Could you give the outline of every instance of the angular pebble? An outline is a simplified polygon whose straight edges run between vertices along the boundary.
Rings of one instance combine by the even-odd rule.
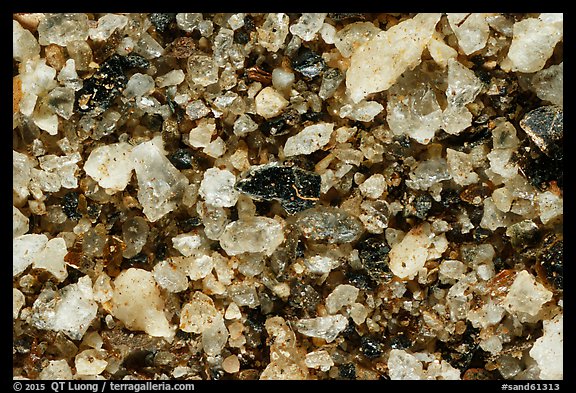
[[[90,154],[84,165],[84,172],[95,180],[96,180],[101,187],[115,192],[124,190],[130,181],[134,167],[134,163],[131,156],[132,148],[130,144],[123,142],[112,144],[99,146],[94,149]]]
[[[328,343],[334,341],[339,334],[347,327],[348,321],[345,316],[338,314],[339,315],[311,318],[299,319],[294,325],[298,332],[310,337],[322,338]]]
[[[153,337],[163,337],[170,341],[175,333],[166,317],[164,313],[165,307],[164,300],[151,272],[141,269],[131,268],[121,272],[116,278],[113,283],[114,289],[114,293],[110,303],[110,313],[124,323],[127,329],[135,331],[143,331]]]
[[[334,123],[321,123],[306,127],[297,134],[289,138],[286,142],[284,148],[284,155],[287,157],[298,155],[306,155],[320,149],[326,145],[330,140],[334,127]]]
[[[220,238],[220,245],[228,255],[238,255],[246,252],[255,253],[264,253],[269,256],[284,240],[284,236],[282,224],[272,218],[258,216],[248,220],[240,220],[232,222],[226,226]]]
[[[422,52],[432,37],[436,26],[442,14],[424,13],[402,22],[385,31],[381,31],[354,51],[350,59],[350,66],[346,74],[346,82],[347,94],[355,104],[370,94],[386,90],[391,87],[405,70],[413,68],[420,63]]]

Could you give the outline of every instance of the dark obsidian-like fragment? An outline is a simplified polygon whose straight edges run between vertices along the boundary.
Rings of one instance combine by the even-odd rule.
[[[563,160],[559,159],[554,159],[534,150],[533,152],[521,152],[517,155],[516,159],[523,173],[531,184],[543,191],[547,189],[550,185],[550,182],[555,182],[558,187],[563,188],[563,174],[564,170],[563,165]]]
[[[301,117],[299,113],[295,110],[290,110],[290,109],[277,116],[267,120],[263,122],[260,126],[260,130],[264,132],[273,136],[281,135],[285,134],[289,132],[291,127],[299,123]]]
[[[131,53],[125,56],[120,56],[121,63],[125,70],[132,68],[138,68],[145,69],[149,67],[150,65],[149,61],[141,55],[135,53]]]
[[[350,271],[346,273],[346,277],[351,284],[360,289],[365,290],[372,290],[376,288],[377,284],[368,274],[361,271]]]
[[[233,38],[234,42],[243,45],[249,42],[250,38],[249,32],[243,27],[241,28],[236,30],[235,29]]]
[[[390,347],[394,349],[407,349],[411,347],[412,346],[412,342],[406,335],[402,334],[397,334],[392,337],[390,341]]]
[[[78,211],[79,198],[77,192],[70,192],[65,194],[62,200],[61,204],[63,211],[69,219],[74,220],[74,221],[79,220],[82,216]]]
[[[161,32],[165,31],[171,22],[175,20],[176,13],[152,13],[148,16],[150,20],[155,27],[157,31]]]
[[[174,166],[178,169],[188,169],[192,168],[193,160],[191,151],[187,149],[179,149],[172,153],[169,157],[169,159]]]
[[[311,79],[318,76],[322,74],[327,67],[327,66],[323,58],[318,54],[314,52],[307,48],[305,48],[298,53],[298,54],[292,61],[292,65],[293,69],[301,74],[306,77]]]
[[[347,363],[339,366],[338,371],[339,371],[339,375],[341,378],[348,379],[356,379],[356,371],[355,364],[353,363]]]
[[[127,83],[128,79],[125,74],[127,69],[132,68],[145,68],[149,66],[149,62],[141,56],[133,54],[124,57],[116,54],[114,54],[100,66],[100,68],[91,77],[84,80],[83,86],[76,94],[76,105],[80,113],[87,113],[93,116],[98,116],[111,106],[116,98],[120,95]]]
[[[195,227],[202,225],[202,222],[200,218],[196,216],[197,217],[189,217],[185,219],[178,221],[177,224],[178,226],[184,233],[192,231]]]
[[[313,207],[318,199],[320,194],[320,185],[321,179],[319,175],[313,172],[305,171],[297,167],[293,167],[283,166],[277,163],[272,163],[259,166],[253,167],[244,178],[238,181],[235,185],[236,189],[258,200],[278,200],[288,214],[293,214]]]
[[[543,106],[527,113],[520,122],[520,126],[543,153],[555,160],[560,160],[563,156],[563,112],[562,108],[555,106]]]
[[[368,238],[358,243],[357,248],[359,252],[359,257],[362,264],[368,275],[374,280],[379,281],[387,277],[390,272],[389,265],[388,267],[390,247],[384,238],[373,238]]]
[[[290,296],[288,300],[288,304],[294,308],[306,310],[309,313],[315,313],[316,306],[317,306],[321,299],[317,291],[311,286],[295,280],[296,281],[291,282],[291,287]]]
[[[548,235],[544,240],[542,250],[538,259],[538,268],[540,273],[545,277],[546,281],[554,287],[561,290],[563,289],[563,240],[558,238],[554,235]]]
[[[362,13],[328,13],[327,17],[335,21],[349,20],[353,19],[360,20],[364,20],[366,16]]]
[[[363,354],[365,356],[369,359],[374,359],[382,355],[382,346],[381,342],[377,339],[371,336],[363,336],[361,339],[360,350]]]
[[[432,207],[433,199],[429,194],[425,193],[426,194],[421,194],[415,197],[411,204],[411,206],[413,209],[412,215],[416,217],[421,219],[425,219],[428,213]]]

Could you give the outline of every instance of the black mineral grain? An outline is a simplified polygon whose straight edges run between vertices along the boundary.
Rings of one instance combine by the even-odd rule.
[[[305,77],[311,79],[316,77],[322,74],[322,73],[327,67],[325,62],[321,55],[318,54],[307,48],[304,48],[298,53],[292,61],[292,66],[294,70],[298,72]]]
[[[563,112],[562,108],[555,106],[543,106],[527,113],[520,122],[520,126],[539,149],[545,154],[555,160],[561,160],[563,156]]]
[[[79,195],[75,192],[66,193],[62,199],[61,205],[63,211],[69,219],[75,221],[79,220],[82,216],[78,211],[79,199]]]
[[[297,167],[288,167],[274,163],[255,167],[250,170],[247,175],[236,183],[235,188],[244,193],[257,200],[278,200],[288,214],[293,214],[313,207],[318,199],[320,194],[320,176],[313,172],[305,171]]]
[[[156,29],[156,30],[160,32],[164,32],[173,21],[175,21],[176,13],[152,13],[148,16],[150,20]]]

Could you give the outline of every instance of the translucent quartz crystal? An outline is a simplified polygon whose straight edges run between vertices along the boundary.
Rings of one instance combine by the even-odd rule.
[[[448,62],[448,86],[446,90],[446,94],[448,105],[443,114],[443,129],[450,134],[458,134],[472,124],[472,115],[465,105],[472,102],[480,92],[482,88],[482,83],[472,70],[468,69],[455,59],[450,59]]]
[[[323,73],[322,78],[320,89],[318,93],[319,97],[325,100],[332,97],[345,78],[344,74],[339,70],[335,68],[330,68]]]
[[[258,43],[271,52],[276,52],[281,48],[289,31],[289,16],[283,13],[269,13],[261,27],[257,28]]]
[[[264,325],[269,337],[271,337],[270,354],[271,361],[260,375],[260,380],[297,380],[306,379],[308,375],[308,370],[304,362],[303,356],[304,354],[297,344],[295,334],[285,320],[279,316],[275,316],[267,319]]]
[[[226,65],[233,42],[234,36],[234,31],[224,28],[220,28],[218,32],[214,38],[213,51],[214,59],[216,63],[220,68]]]
[[[437,183],[451,178],[446,160],[438,157],[422,161],[418,165],[409,175],[410,179],[405,181],[410,188],[424,190],[428,189]]]
[[[545,225],[552,221],[558,217],[562,217],[563,213],[563,198],[560,196],[550,191],[545,191],[547,192],[540,193],[534,198],[538,206],[540,214],[540,219]]]
[[[362,183],[359,187],[361,193],[368,198],[373,199],[378,199],[383,193],[386,189],[386,181],[385,177],[381,174],[378,173],[371,176]]]
[[[23,293],[19,290],[17,288],[13,288],[13,319],[17,319],[20,312],[20,310],[25,304],[25,297]]]
[[[335,340],[338,335],[345,329],[348,324],[347,318],[340,314],[337,315],[313,318],[306,318],[298,320],[294,325],[298,332],[307,336],[321,338],[325,340],[329,343]]]
[[[45,247],[49,237],[43,234],[26,234],[21,236],[20,236],[13,239],[13,275],[14,277],[22,273],[39,257],[40,253]]]
[[[245,22],[244,23],[244,19],[246,15],[245,13],[235,13],[230,16],[228,20],[228,24],[232,30],[237,30],[244,26]]]
[[[536,361],[540,370],[540,379],[547,380],[558,380],[563,379],[563,351],[564,347],[563,338],[563,314],[559,314],[552,319],[543,321],[543,328],[544,332],[542,336],[537,339],[529,352],[530,356]]]
[[[202,333],[209,327],[210,321],[218,315],[219,311],[214,306],[213,300],[208,296],[199,291],[195,291],[190,298],[190,302],[185,304],[184,305],[180,314],[180,329],[186,332],[193,333]]]
[[[62,282],[68,275],[64,258],[68,252],[65,240],[59,237],[57,237],[49,240],[46,244],[44,249],[38,252],[38,255],[36,255],[33,263],[33,268],[46,270],[52,274],[58,282]]]
[[[187,67],[187,76],[192,83],[200,85],[204,87],[212,84],[218,82],[218,67],[214,60],[211,56],[200,54],[194,54],[189,57]]]
[[[122,236],[125,246],[126,246],[123,252],[123,258],[131,258],[137,255],[142,249],[142,248],[146,243],[149,231],[148,225],[146,221],[143,217],[135,216],[127,219],[122,225]]]
[[[457,57],[458,53],[455,49],[445,43],[441,37],[433,37],[429,42],[427,48],[434,61],[444,69],[447,65],[449,60]]]
[[[172,238],[172,243],[174,248],[180,252],[184,256],[190,256],[196,254],[200,251],[205,247],[205,240],[200,234],[194,233],[184,233],[176,236]]]
[[[270,256],[274,251],[284,240],[284,236],[282,224],[272,218],[258,216],[248,220],[241,220],[235,221],[227,225],[220,237],[220,245],[228,255],[235,255],[247,252],[251,252],[255,253],[262,252]]]
[[[544,304],[552,299],[552,293],[541,284],[527,271],[523,270],[517,274],[504,300],[503,304],[507,311],[519,317],[520,321],[525,321],[530,317],[535,317],[541,309]]]
[[[55,13],[53,14],[47,14],[45,18],[41,20],[38,26],[39,44],[45,46],[49,44],[56,44],[63,47],[72,41],[86,41],[89,35],[88,15],[81,13]]]
[[[185,273],[183,272],[169,260],[162,260],[153,267],[152,273],[158,285],[169,292],[176,293],[184,291],[188,288],[188,279]]]
[[[289,138],[286,142],[284,148],[284,154],[286,157],[303,154],[309,154],[325,146],[329,141],[334,128],[334,123],[321,123],[306,127],[297,134]]]
[[[327,297],[325,303],[326,307],[326,311],[330,314],[334,314],[338,312],[342,307],[350,305],[354,303],[359,293],[359,289],[351,285],[347,284],[338,285]]]
[[[209,255],[195,255],[188,257],[174,257],[173,259],[174,263],[178,264],[179,268],[183,270],[188,276],[192,280],[199,280],[205,277],[210,274],[214,266],[214,262],[213,258]]]
[[[382,31],[370,22],[355,22],[345,26],[336,32],[334,39],[334,44],[344,58],[349,58],[354,53],[355,49],[370,40],[372,37],[381,32]]]
[[[562,107],[563,105],[563,62],[558,65],[552,65],[549,67],[539,71],[531,78],[531,87],[536,93],[539,98],[545,101],[548,101],[553,104]]]
[[[77,163],[82,160],[80,154],[77,152],[71,155],[62,156],[46,155],[39,158],[40,167],[50,173],[57,174],[59,178],[62,187],[72,189],[78,187],[78,180],[76,173],[79,169]]]
[[[40,372],[38,379],[41,380],[72,380],[73,378],[72,370],[65,359],[58,360],[49,360],[47,364]]]
[[[341,263],[337,260],[327,256],[316,255],[311,257],[304,260],[304,264],[310,273],[317,274],[327,274],[333,269],[337,268]]]
[[[270,86],[263,89],[259,92],[255,98],[256,111],[258,115],[262,116],[267,119],[279,115],[282,111],[282,110],[288,106],[289,102],[285,99],[283,95]]]
[[[139,73],[135,73],[128,81],[123,93],[124,97],[131,98],[138,97],[146,95],[153,91],[155,86],[154,80],[151,76]]]
[[[329,243],[345,243],[352,242],[358,239],[362,232],[363,227],[359,219],[350,215],[345,210],[329,207],[320,206],[318,207],[306,210],[298,214],[296,223],[306,238],[313,240],[327,241]]]
[[[33,160],[26,155],[13,150],[13,173],[12,171],[13,194],[15,199],[25,199],[29,194],[28,186],[31,179],[31,170],[35,165]]]
[[[187,32],[192,32],[196,28],[198,28],[199,24],[203,19],[202,13],[178,13],[176,16],[176,21],[179,28]]]
[[[88,329],[96,316],[98,308],[97,303],[93,300],[92,282],[88,276],[83,276],[78,279],[77,283],[67,285],[57,292],[50,289],[43,290],[34,303],[32,307],[32,313],[30,317],[30,321],[31,325],[39,329],[58,331],[62,332],[72,340],[80,340]]]
[[[95,349],[86,349],[76,355],[75,360],[76,375],[86,375],[93,376],[101,374],[105,370],[108,365],[108,363],[105,359],[107,355],[106,351]]]
[[[173,165],[156,144],[161,143],[161,139],[156,138],[150,141],[142,143],[134,147],[130,156],[133,162],[138,182],[138,201],[142,205],[144,214],[153,223],[177,207],[178,202],[181,197],[184,190],[188,184],[187,178],[178,170]]]
[[[507,57],[502,63],[502,68],[506,71],[518,71],[524,73],[533,73],[541,70],[552,55],[556,45],[563,37],[563,19],[562,14],[541,14],[539,18],[530,18],[524,19],[515,23],[513,29],[513,38],[508,53]],[[557,15],[560,17],[548,17],[551,15]]]
[[[179,85],[181,83],[185,80],[185,74],[183,70],[177,69],[179,70],[174,70],[170,71],[163,75],[157,77],[156,82],[157,86],[161,88],[169,86]]]
[[[111,36],[114,31],[119,30],[123,28],[127,25],[128,21],[128,17],[123,15],[113,14],[107,14],[98,19],[97,26],[89,28],[89,35],[91,40],[98,41],[103,41],[107,39]]]
[[[447,148],[446,150],[448,167],[453,180],[460,185],[470,185],[478,182],[479,176],[473,169],[473,164],[470,156],[473,155]]]
[[[57,77],[57,80],[66,87],[73,89],[74,91],[78,91],[83,85],[82,79],[80,79],[77,73],[74,59],[70,58],[71,59],[67,59],[65,64],[60,71]]]
[[[13,238],[23,235],[27,233],[29,229],[29,219],[17,208],[13,205],[13,216],[12,214],[13,222]]]
[[[21,88],[23,96],[19,104],[21,113],[27,116],[32,116],[38,97],[56,87],[56,82],[54,79],[56,75],[56,70],[45,63],[45,59],[34,58],[22,63],[19,77],[22,83]]]
[[[490,31],[486,18],[489,14],[477,13],[473,13],[469,14],[465,13],[448,13],[447,17],[451,27],[458,40],[458,44],[464,53],[468,55],[472,53],[480,50],[486,46]]]
[[[373,101],[367,101],[363,100],[358,103],[354,104],[347,104],[342,106],[339,112],[339,116],[343,118],[348,118],[354,120],[366,122],[372,121],[376,115],[377,115],[382,111],[384,107],[380,103]]]
[[[228,339],[229,335],[228,331],[224,323],[224,319],[221,313],[215,307],[211,298],[197,290],[192,296],[190,302],[183,306],[180,316],[180,329],[186,332],[199,333],[202,335],[201,340],[204,351],[210,356],[215,356],[219,354],[224,347]]]
[[[134,166],[131,156],[132,146],[124,141],[116,144],[97,146],[90,154],[84,165],[84,172],[98,182],[100,186],[113,192],[124,190],[131,179]]]
[[[25,29],[15,20],[13,20],[13,59],[17,61],[22,62],[32,58],[40,54],[40,47],[37,40],[34,36],[29,30]]]
[[[391,211],[390,207],[386,201],[380,200],[373,201],[365,200],[360,204],[361,214],[358,216],[364,225],[367,231],[371,233],[382,233],[388,226],[388,222],[391,215]]]
[[[241,283],[236,283],[231,285],[227,288],[227,292],[232,300],[240,307],[245,306],[252,308],[259,306],[260,304],[257,291],[255,286],[249,284]]]
[[[324,350],[317,350],[319,351],[314,351],[307,354],[305,358],[305,364],[310,368],[320,369],[322,371],[327,372],[330,368],[330,367],[334,365],[334,361],[328,352]]]
[[[415,277],[428,259],[428,249],[432,243],[432,238],[429,224],[425,223],[411,229],[400,242],[392,246],[389,255],[389,266],[391,271],[397,276],[403,279],[411,279]]]
[[[223,170],[216,168],[209,168],[204,174],[199,191],[200,196],[205,200],[207,204],[218,207],[230,207],[235,205],[238,199],[239,193],[234,187],[236,180],[235,174],[227,170]]]
[[[152,273],[143,269],[131,268],[121,272],[116,278],[113,283],[114,291],[109,308],[112,315],[122,321],[128,330],[143,331],[154,337],[164,337],[169,340],[174,336],[174,331],[171,327],[164,313],[165,306],[163,298]]]
[[[214,240],[218,240],[222,234],[226,226],[229,222],[226,211],[221,207],[216,207],[200,201],[196,204],[197,208],[197,211],[204,225],[204,231],[208,239]]]
[[[242,114],[235,120],[233,128],[234,134],[238,136],[242,136],[247,134],[258,129],[258,125],[247,113]]]
[[[205,148],[211,143],[212,137],[216,131],[216,127],[214,119],[201,119],[197,124],[197,126],[191,129],[188,136],[188,140],[189,144],[193,147],[200,148]]]
[[[71,59],[74,60],[76,66],[76,70],[81,71],[85,71],[90,69],[90,65],[93,59],[92,50],[90,46],[86,41],[82,40],[76,40],[69,42],[66,48]]]
[[[304,41],[309,41],[313,39],[322,26],[327,13],[303,13],[301,17],[295,23],[290,26],[289,31],[293,34],[299,37]]]
[[[164,49],[150,34],[146,33],[142,33],[139,39],[134,48],[134,52],[142,56],[146,59],[154,59],[160,57],[164,53]]]
[[[210,109],[200,100],[196,100],[187,104],[185,108],[187,116],[192,120],[200,119],[210,113]]]
[[[48,93],[46,100],[47,105],[52,111],[54,113],[67,120],[72,116],[75,98],[75,94],[73,89],[65,87],[56,87]]]
[[[413,68],[420,63],[422,52],[433,35],[436,26],[442,14],[429,13],[417,14],[414,18],[403,21],[385,31],[381,31],[366,42],[355,49],[350,59],[350,66],[346,74],[346,80],[347,94],[354,102],[358,102],[370,94],[386,90],[393,85],[403,72]]]

